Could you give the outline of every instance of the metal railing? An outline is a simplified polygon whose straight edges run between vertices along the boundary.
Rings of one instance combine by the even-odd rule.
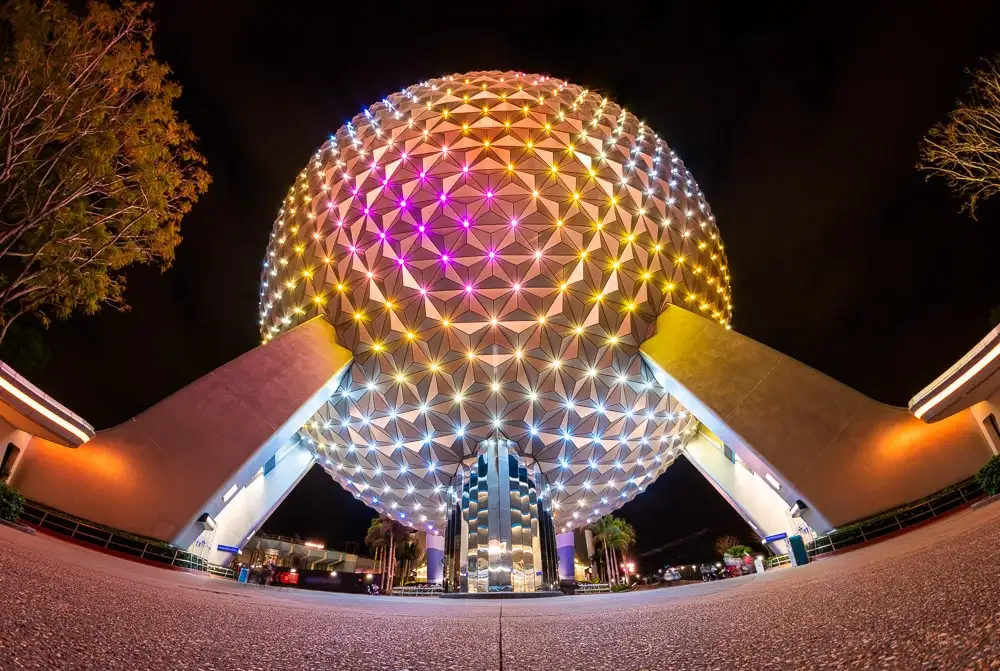
[[[593,593],[606,593],[611,592],[611,586],[607,583],[580,583],[576,588],[576,593],[580,594]]]
[[[817,537],[805,547],[810,558],[843,549],[893,533],[921,523],[980,498],[985,494],[976,480],[972,479],[952,489],[940,493],[925,501],[865,520]],[[767,558],[766,569],[791,563],[787,555]]]
[[[183,568],[204,571],[208,569],[208,564],[204,559],[186,551],[149,539],[139,538],[89,524],[52,510],[46,509],[26,502],[20,518],[22,522],[35,527],[57,533],[78,541],[131,556],[138,559]]]
[[[413,585],[411,586],[406,586],[392,587],[391,596],[432,596],[444,593],[442,585],[431,585],[421,586]]]
[[[209,563],[206,566],[206,570],[209,574],[229,579],[235,579],[236,576],[234,570],[231,568]]]

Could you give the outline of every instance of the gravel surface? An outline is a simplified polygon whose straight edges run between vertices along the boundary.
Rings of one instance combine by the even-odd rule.
[[[0,526],[0,669],[371,669],[500,670],[502,622],[502,669],[726,669],[1000,669],[1000,503],[960,513],[897,538],[802,567],[720,582],[624,594],[492,602],[343,595],[238,585],[226,580],[155,568],[104,555],[42,535],[31,536]]]

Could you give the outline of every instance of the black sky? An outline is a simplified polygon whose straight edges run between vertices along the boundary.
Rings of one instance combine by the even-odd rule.
[[[554,3],[473,3],[432,10],[433,3],[320,4],[161,0],[155,12],[157,56],[170,64],[184,89],[180,110],[198,134],[215,182],[183,224],[184,241],[170,272],[142,268],[129,273],[129,312],[80,317],[53,326],[46,335],[52,360],[33,380],[99,428],[118,423],[258,343],[256,315],[259,269],[275,213],[290,182],[322,141],[364,106],[415,81],[455,71],[509,68],[550,74],[597,89],[634,110],[676,150],[699,181],[717,217],[732,268],[735,328],[884,402],[902,405],[987,332],[991,307],[1000,304],[1000,205],[987,206],[977,223],[958,213],[958,204],[938,181],[927,183],[914,169],[919,139],[969,86],[964,69],[1000,51],[1000,2],[821,3]],[[625,512],[650,548],[706,527],[708,536],[746,529],[686,463],[671,469]],[[313,491],[328,485],[313,473],[271,524],[287,519],[286,532],[327,533],[330,541],[355,538],[367,523],[365,508],[341,506],[343,496]]]

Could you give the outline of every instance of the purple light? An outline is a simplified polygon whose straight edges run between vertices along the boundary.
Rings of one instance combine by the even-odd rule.
[[[405,258],[401,257],[398,260],[398,262],[400,266],[404,266],[405,264]]]
[[[468,228],[470,227],[470,223],[468,219],[466,219],[462,221],[463,227]]]
[[[491,261],[492,260],[495,258],[495,251],[491,250],[490,252],[489,250],[488,257]]]
[[[389,181],[387,176],[383,181],[383,186],[388,186]]]
[[[384,231],[379,231],[379,237],[383,239],[383,241],[386,237],[386,235]]]
[[[422,224],[418,226],[418,231],[422,233],[423,232],[425,231],[425,226]]]
[[[425,179],[426,175],[426,173],[425,171],[421,171],[419,176],[421,180]]]
[[[447,264],[449,261],[449,256],[446,254],[441,257],[443,263]]]
[[[405,208],[407,205],[407,203],[405,199],[401,199],[403,200],[400,200],[400,207],[401,207]]]
[[[359,190],[356,186],[352,191],[353,196],[354,195],[357,195]]]
[[[446,194],[444,193],[443,192],[440,196],[440,198],[441,202],[445,202],[447,198]]]
[[[363,211],[365,215],[369,214],[370,210],[370,207],[366,206]]]

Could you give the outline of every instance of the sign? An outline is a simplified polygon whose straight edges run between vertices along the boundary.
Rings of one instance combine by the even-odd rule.
[[[226,545],[221,545],[221,544],[217,546],[218,551],[225,552],[235,553],[239,553],[240,551],[239,547]]]
[[[787,539],[787,533],[783,533],[775,534],[776,535],[767,536],[764,540],[765,543],[769,543],[781,540]]]
[[[757,573],[764,573],[765,569],[763,561],[761,558],[755,558],[754,563],[755,569]]]
[[[242,567],[240,570],[238,582],[243,583],[247,583],[249,575],[249,567]]]

